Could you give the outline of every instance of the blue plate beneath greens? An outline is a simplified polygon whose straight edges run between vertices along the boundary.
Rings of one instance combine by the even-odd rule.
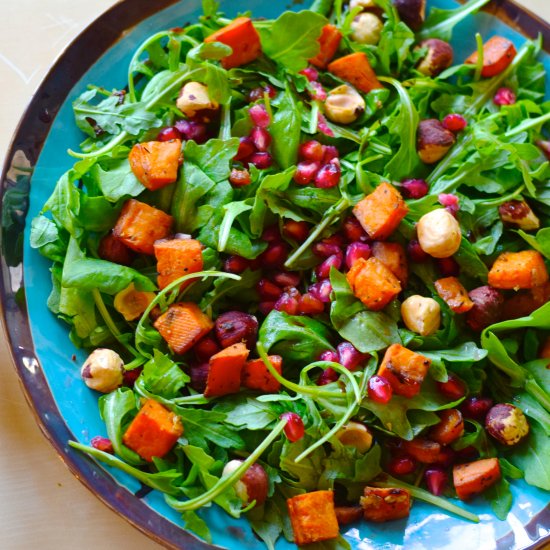
[[[123,88],[126,83],[126,69],[135,50],[144,39],[159,30],[183,25],[199,17],[200,6],[197,0],[152,2],[128,0],[119,4],[95,23],[73,44],[52,70],[30,108],[14,141],[3,181],[3,302],[5,319],[16,364],[37,417],[47,436],[76,475],[113,509],[160,543],[169,547],[194,549],[211,547],[182,529],[181,515],[165,504],[162,494],[147,491],[134,479],[118,471],[99,465],[68,447],[69,438],[88,444],[92,437],[105,431],[99,416],[96,394],[88,390],[81,380],[78,368],[87,355],[70,342],[67,326],[56,319],[46,306],[51,287],[48,276],[49,262],[29,247],[29,223],[25,227],[22,262],[23,281],[18,270],[21,260],[21,236],[24,224],[27,195],[29,200],[26,220],[35,217],[51,193],[59,176],[73,165],[74,161],[67,153],[68,148],[77,150],[83,137],[74,124],[71,104],[92,81],[108,88]],[[481,550],[497,548],[515,549],[535,546],[550,533],[550,494],[519,481],[513,481],[511,490],[515,501],[506,521],[497,520],[487,503],[480,499],[468,508],[481,517],[480,524],[469,523],[420,502],[415,502],[409,519],[380,525],[357,523],[342,531],[353,549],[387,549],[396,548],[442,550]],[[245,519],[234,520],[215,506],[199,512],[210,526],[214,544],[228,548],[264,548],[253,534]],[[525,37],[494,15],[478,13],[455,27],[453,43],[456,52],[469,52],[475,49],[475,33],[504,35],[520,45]],[[254,16],[275,17],[286,9],[302,9],[301,5],[280,0],[222,1],[221,8],[232,17],[240,10],[251,10]],[[500,17],[511,18],[529,34],[542,30],[548,37],[548,26],[508,2],[496,2],[493,8]],[[454,8],[458,4],[452,0],[428,0],[429,7]],[[541,58],[550,74],[550,56],[543,52]],[[278,549],[296,547],[281,539],[277,544]],[[129,29],[118,42],[112,43],[125,28]],[[141,16],[160,8],[136,25]],[[541,460],[549,460],[549,453]]]

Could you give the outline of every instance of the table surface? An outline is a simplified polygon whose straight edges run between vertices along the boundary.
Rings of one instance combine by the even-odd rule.
[[[35,546],[45,550],[60,550],[76,548],[80,550],[94,550],[99,546],[110,548],[123,547],[139,550],[152,550],[160,548],[106,507],[82,485],[67,469],[39,430],[22,393],[3,335],[0,334],[0,467],[0,479],[0,548],[8,550],[26,550]],[[2,1],[2,25],[0,29],[0,109],[0,161],[1,165],[15,127],[27,103],[53,61],[64,48],[85,26],[116,1],[112,0],[21,0],[10,2]],[[550,3],[546,0],[520,0],[522,4],[550,20]]]

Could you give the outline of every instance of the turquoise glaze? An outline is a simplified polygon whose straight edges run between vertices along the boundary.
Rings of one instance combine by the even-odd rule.
[[[506,522],[501,522],[492,515],[489,507],[480,499],[468,509],[481,515],[481,523],[476,525],[448,515],[436,508],[417,502],[413,507],[410,519],[378,526],[360,522],[349,528],[345,534],[354,549],[379,549],[482,550],[496,548],[524,548],[549,532],[550,526],[535,528],[529,537],[524,528],[550,501],[550,495],[520,482],[513,482],[514,506]],[[35,349],[62,417],[77,440],[87,444],[93,436],[104,434],[105,430],[97,409],[97,394],[87,389],[80,379],[79,368],[86,354],[74,348],[69,339],[67,326],[55,318],[45,306],[51,287],[48,262],[29,246],[27,223],[24,257],[24,273],[27,303]],[[199,16],[197,0],[181,2],[153,16],[135,28],[93,65],[72,91],[55,119],[32,178],[29,220],[36,216],[52,191],[59,176],[73,165],[74,161],[66,152],[68,148],[77,149],[83,137],[73,122],[71,103],[91,82],[112,89],[126,86],[126,69],[133,53],[143,39],[161,29],[183,25]],[[229,548],[262,548],[263,544],[254,537],[246,521],[232,519],[215,506],[200,512],[211,527],[215,544]],[[523,37],[492,16],[480,13],[455,28],[454,48],[458,59],[475,49],[474,33],[479,30],[484,37],[496,33],[509,37],[519,45]],[[236,15],[239,7],[251,11],[255,16],[275,17],[287,7],[287,0],[254,0],[246,2],[222,2],[223,9],[231,16]],[[181,526],[180,515],[165,504],[161,494],[153,492],[144,498],[152,509]],[[134,493],[141,487],[129,476],[113,470],[112,474],[117,483]],[[451,0],[428,0],[428,4],[450,9],[458,4]],[[281,539],[276,548],[296,548]],[[550,58],[545,54],[545,64],[550,74]]]

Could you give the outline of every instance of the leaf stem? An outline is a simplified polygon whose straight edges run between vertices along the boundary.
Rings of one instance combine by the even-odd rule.
[[[474,81],[479,81],[481,77],[481,73],[483,68],[484,56],[483,41],[482,37],[480,33],[476,33],[475,37],[476,41],[477,47],[478,60],[476,65],[474,77]]]

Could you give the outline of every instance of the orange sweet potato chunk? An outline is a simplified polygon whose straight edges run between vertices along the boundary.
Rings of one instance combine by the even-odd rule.
[[[541,286],[548,282],[549,278],[548,272],[543,257],[539,252],[532,250],[517,252],[506,252],[501,254],[494,263],[489,273],[488,278],[489,285],[498,289],[530,289]]]
[[[442,449],[441,444],[433,440],[422,437],[418,437],[410,441],[402,441],[402,450],[408,455],[417,461],[423,464],[433,464],[441,461],[441,451]]]
[[[464,422],[461,412],[457,409],[447,409],[440,412],[439,415],[441,421],[430,429],[429,436],[431,439],[443,445],[449,445],[464,435]]]
[[[278,392],[280,388],[280,384],[269,371],[261,358],[246,362],[244,366],[241,375],[241,382],[244,387],[266,393],[274,393]],[[282,372],[282,357],[278,355],[271,355],[269,358],[272,365],[280,375]]]
[[[155,242],[154,247],[154,252],[157,259],[158,285],[161,290],[177,279],[185,275],[198,272],[203,269],[202,246],[199,241],[192,239],[163,239]],[[185,282],[181,285],[180,289],[184,288],[193,282],[193,279]]]
[[[154,254],[154,245],[155,241],[165,238],[171,233],[173,224],[173,217],[160,210],[155,208],[147,204],[130,198],[124,205],[113,231],[113,236],[120,240],[126,246],[134,251],[150,255]]]
[[[132,149],[129,155],[129,160],[132,171],[138,180],[149,190],[154,191],[175,182],[178,176],[178,170],[180,163],[182,142],[178,139],[164,142],[156,141],[135,144]]]
[[[500,466],[497,458],[488,458],[454,466],[453,471],[453,479],[456,492],[459,499],[466,501],[479,494],[499,480],[501,476]]]
[[[309,60],[311,64],[321,69],[325,69],[330,61],[333,59],[340,45],[343,35],[336,26],[328,24],[323,27],[320,38],[318,40],[320,47],[319,53],[313,58]]]
[[[154,323],[154,326],[165,340],[173,351],[178,354],[183,354],[187,351],[213,328],[214,324],[210,318],[202,312],[198,306],[194,303],[188,302],[180,302],[170,306],[167,311],[158,317]]]
[[[244,343],[238,343],[224,349],[211,357],[209,361],[209,368],[206,386],[204,393],[205,398],[216,397],[239,392],[241,382],[241,373],[249,354],[249,352]]]
[[[438,294],[446,303],[453,312],[460,314],[468,312],[475,305],[469,297],[467,291],[457,278],[452,276],[436,280],[434,284]]]
[[[328,69],[332,74],[349,83],[362,92],[367,93],[375,89],[379,89],[384,87],[380,82],[371,66],[365,53],[361,52],[357,52],[337,59],[328,65]]]
[[[184,431],[180,418],[175,414],[156,401],[148,399],[133,420],[123,436],[123,443],[129,448],[133,450],[146,461],[151,462],[154,457],[162,458],[171,450]]]
[[[335,510],[333,492],[328,490],[322,490],[303,494],[287,499],[287,506],[294,536],[294,542],[299,546],[316,542],[337,538],[339,535],[339,528]]]
[[[382,242],[378,241],[373,243],[372,248],[372,256],[376,258],[389,268],[392,273],[398,278],[403,288],[406,287],[408,280],[408,263],[406,253],[404,248],[401,244],[393,242]]]
[[[364,490],[364,496],[361,497],[360,502],[363,509],[363,515],[366,521],[383,522],[405,518],[409,515],[411,504],[410,493],[406,489],[394,488],[380,488],[367,486]]]
[[[399,191],[388,183],[384,182],[378,186],[375,190],[354,206],[353,213],[369,236],[373,239],[386,239],[396,230],[400,223],[407,213],[408,209]]]
[[[483,66],[481,74],[484,77],[489,78],[501,73],[511,64],[517,52],[513,43],[509,40],[500,36],[493,36],[483,45]],[[465,60],[465,64],[477,64],[478,60],[478,52],[476,51]]]

